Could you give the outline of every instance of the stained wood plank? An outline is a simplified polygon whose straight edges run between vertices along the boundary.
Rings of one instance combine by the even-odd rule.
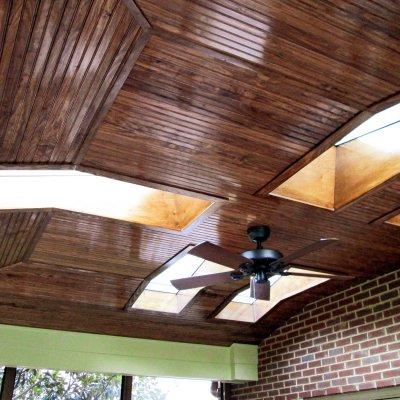
[[[9,212],[0,214],[0,268],[21,262],[29,258],[34,247],[39,239],[49,220],[50,214],[46,212],[34,211],[28,211],[24,212]]]
[[[23,0],[14,2],[5,1],[0,4],[0,16],[5,22],[1,29],[2,45],[0,64],[0,145],[0,160],[10,162],[71,162],[77,155],[80,147],[91,130],[96,128],[128,74],[147,39],[149,26],[133,3],[126,3],[116,0],[65,0],[54,2],[50,0],[35,1]]]

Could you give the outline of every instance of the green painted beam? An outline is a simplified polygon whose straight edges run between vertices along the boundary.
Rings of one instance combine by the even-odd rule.
[[[234,344],[228,347],[152,340],[42,329],[0,324],[0,365],[75,371],[84,371],[133,375],[191,378],[230,381],[258,380],[258,364],[257,345]]]

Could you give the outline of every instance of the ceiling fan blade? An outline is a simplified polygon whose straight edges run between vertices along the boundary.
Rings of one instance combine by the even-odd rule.
[[[264,300],[269,301],[270,299],[270,283],[267,279],[267,281],[262,283],[258,283],[256,282],[254,277],[252,277],[250,281],[250,296],[253,298],[257,300]]]
[[[329,238],[325,239],[322,239],[292,253],[277,260],[270,264],[272,266],[276,266],[282,264],[286,264],[291,262],[312,252],[314,252],[334,243],[338,242],[338,239],[334,238]]]
[[[353,279],[355,277],[346,275],[325,274],[324,274],[300,272],[284,272],[283,276],[296,276],[309,277],[324,278],[328,279],[345,280]]]
[[[214,285],[220,283],[225,283],[233,281],[231,275],[232,271],[225,272],[213,274],[194,276],[190,277],[171,280],[171,283],[176,289],[181,290],[196,288]]]
[[[190,254],[209,261],[235,269],[244,264],[252,263],[252,260],[235,253],[229,251],[219,246],[213,244],[209,242],[205,241],[191,249],[188,253]]]
[[[309,266],[295,263],[291,263],[287,265],[288,268],[293,269],[300,270],[304,270],[317,273],[335,275],[343,275],[345,274],[340,271],[322,268],[314,267]],[[297,271],[293,271],[291,272],[295,272]]]

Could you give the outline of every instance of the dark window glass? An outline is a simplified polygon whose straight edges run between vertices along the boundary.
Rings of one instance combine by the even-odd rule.
[[[110,375],[94,373],[78,372],[80,373],[61,371],[18,368],[16,378],[13,400],[117,400],[120,398],[121,380],[121,375]]]

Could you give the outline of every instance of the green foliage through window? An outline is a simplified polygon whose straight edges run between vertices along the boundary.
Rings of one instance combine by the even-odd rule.
[[[157,378],[151,377],[142,377],[137,376],[133,377],[132,390],[132,400],[166,400],[166,395],[163,391],[159,386]]]
[[[72,372],[18,368],[17,372],[13,400],[116,400],[120,398],[121,375],[110,375],[80,372]]]

